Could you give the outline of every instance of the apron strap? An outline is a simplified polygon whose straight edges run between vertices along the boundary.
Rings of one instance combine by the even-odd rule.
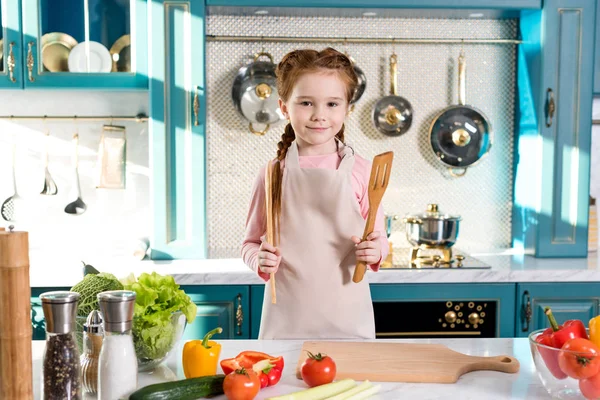
[[[299,163],[299,157],[297,144],[295,139],[289,147],[285,158],[285,168],[291,168],[298,169],[300,168]]]

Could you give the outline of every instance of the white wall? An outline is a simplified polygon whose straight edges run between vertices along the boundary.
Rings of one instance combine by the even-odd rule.
[[[13,193],[11,171],[13,143],[17,144],[16,174],[18,191],[23,201],[18,213],[21,217],[14,223],[16,230],[27,230],[30,235],[31,264],[38,266],[63,264],[72,267],[80,267],[80,260],[101,264],[112,256],[131,254],[131,245],[136,238],[149,236],[151,223],[149,188],[148,137],[147,124],[113,122],[127,127],[127,169],[125,190],[95,189],[97,153],[103,122],[58,122],[46,123],[50,133],[49,147],[50,171],[58,187],[58,194],[54,196],[40,196],[44,180],[42,154],[45,144],[45,127],[42,121],[13,122],[0,119],[0,204]],[[135,115],[141,112],[147,114],[147,92],[102,93],[87,91],[32,91],[0,91],[1,115]],[[65,213],[64,208],[75,196],[71,194],[73,173],[71,165],[72,137],[78,129],[80,140],[79,153],[80,157],[79,172],[83,199],[88,206],[87,210],[82,216],[73,216]],[[0,227],[10,224],[0,218]]]

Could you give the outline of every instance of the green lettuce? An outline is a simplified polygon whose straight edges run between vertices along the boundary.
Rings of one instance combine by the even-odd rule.
[[[134,313],[132,331],[136,353],[139,359],[158,359],[164,357],[172,348],[178,338],[177,325],[172,323],[173,313],[180,311],[184,314],[188,323],[192,323],[196,317],[197,307],[186,293],[179,288],[172,276],[163,276],[153,272],[152,274],[142,273],[137,280],[133,274],[121,280],[125,290],[131,290],[136,292],[136,302],[134,308]]]

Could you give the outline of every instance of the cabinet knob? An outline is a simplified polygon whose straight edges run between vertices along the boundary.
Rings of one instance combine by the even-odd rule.
[[[447,322],[452,324],[453,323],[456,321],[457,317],[456,313],[453,311],[447,311],[445,315],[445,319]]]
[[[236,334],[239,336],[243,335],[242,334],[242,327],[244,318],[242,304],[242,298],[241,294],[237,294],[237,299],[238,303],[236,311],[236,324],[237,330]]]
[[[475,323],[476,325],[479,321],[479,314],[474,312],[475,313],[471,313],[468,317],[469,322],[474,325]]]

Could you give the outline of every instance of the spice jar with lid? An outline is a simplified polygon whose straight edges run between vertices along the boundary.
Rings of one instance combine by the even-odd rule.
[[[82,381],[83,391],[93,394],[97,393],[98,381],[98,371],[99,355],[101,350],[103,339],[102,319],[98,310],[92,310],[88,316],[86,321],[83,326],[83,352],[81,356]]]
[[[43,292],[40,296],[44,315],[46,322],[46,341],[43,360],[42,400],[82,400],[81,384],[80,357],[74,333],[78,301],[80,297],[79,293],[64,291]]]
[[[104,337],[99,359],[98,388],[98,400],[112,400],[128,396],[137,389],[137,358],[135,352],[131,330],[136,293],[132,291],[118,290],[102,292],[97,295],[99,305],[103,318]]]

